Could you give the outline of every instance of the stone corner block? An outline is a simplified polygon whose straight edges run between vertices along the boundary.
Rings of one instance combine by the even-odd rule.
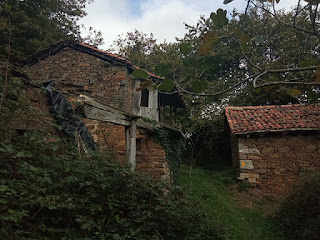
[[[238,180],[246,180],[250,183],[256,183],[257,179],[259,178],[259,174],[253,173],[240,173],[240,177],[239,175]]]
[[[245,169],[250,170],[254,169],[253,161],[251,160],[240,160],[240,169]]]

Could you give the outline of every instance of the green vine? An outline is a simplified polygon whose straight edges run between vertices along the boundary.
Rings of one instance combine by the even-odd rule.
[[[166,160],[169,165],[172,178],[173,182],[177,182],[178,178],[178,170],[181,164],[182,157],[184,152],[186,148],[186,142],[185,138],[182,137],[181,134],[169,129],[165,128],[158,128],[156,131],[155,136],[155,140],[161,144],[164,148],[166,152]]]

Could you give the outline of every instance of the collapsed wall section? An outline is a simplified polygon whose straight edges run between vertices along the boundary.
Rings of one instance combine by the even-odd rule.
[[[10,120],[10,124],[13,129],[25,131],[34,130],[45,132],[48,136],[43,140],[49,142],[56,141],[55,136],[60,134],[56,131],[58,131],[56,120],[52,113],[52,108],[43,89],[37,88],[31,86],[22,91],[28,100],[28,111],[19,111],[12,113],[12,119]],[[156,180],[170,180],[170,172],[166,160],[165,150],[163,148],[159,143],[155,142],[151,132],[137,128],[137,138],[136,169],[147,174],[148,174]],[[88,118],[82,117],[82,120],[85,124],[92,137],[93,141],[99,145],[99,149],[103,151],[107,149],[111,150],[115,155],[115,160],[123,164],[126,164],[126,157],[125,126]],[[72,98],[68,100],[74,105],[75,100]]]
[[[123,164],[127,163],[126,162],[125,155],[126,148],[125,147],[125,126],[118,125],[111,123],[95,120],[84,118],[82,119],[85,123],[94,140],[99,146],[101,150],[111,150],[116,156],[117,160]]]
[[[131,112],[132,108],[133,81],[129,75],[126,67],[117,66],[111,65],[107,62],[101,59],[71,48],[66,47],[56,54],[44,59],[33,65],[24,67],[26,71],[34,83],[41,83],[53,81],[55,82],[55,89],[64,94],[73,94],[77,95],[82,94],[92,97],[104,103],[118,108],[127,111]]]
[[[166,156],[164,148],[158,143],[154,139],[151,133],[145,130],[137,129],[137,133],[136,144],[137,147],[136,152],[136,170],[143,172],[148,174],[157,180],[170,180],[170,173],[168,165],[166,161]],[[83,118],[83,120],[86,124],[94,140],[99,146],[101,150],[111,149],[118,161],[124,164],[126,164],[125,154],[126,156],[125,126],[118,125],[97,120]]]

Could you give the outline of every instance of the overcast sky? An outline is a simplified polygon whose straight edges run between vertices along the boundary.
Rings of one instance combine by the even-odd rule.
[[[228,10],[228,15],[235,8],[241,11],[245,10],[246,0],[235,0],[231,4],[224,5],[222,0],[95,0],[92,4],[88,5],[86,9],[88,15],[79,22],[83,24],[88,28],[91,27],[101,31],[104,39],[105,45],[99,48],[107,49],[119,35],[125,34],[136,29],[147,34],[153,33],[155,38],[160,42],[166,41],[171,43],[176,37],[182,38],[186,32],[184,27],[184,23],[191,25],[195,25],[201,15],[209,17],[211,12],[216,11],[219,7]],[[282,8],[289,8],[294,4],[295,0],[281,0],[277,7]]]

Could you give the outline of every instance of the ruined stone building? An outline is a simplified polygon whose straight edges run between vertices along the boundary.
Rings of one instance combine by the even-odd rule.
[[[26,59],[22,63],[33,84],[46,86],[50,96],[53,109],[62,122],[64,118],[70,122],[76,119],[76,125],[84,125],[80,135],[83,139],[92,137],[91,146],[98,145],[99,149],[112,149],[116,154],[118,161],[130,163],[132,170],[136,169],[145,172],[158,179],[169,179],[169,173],[165,150],[160,144],[154,141],[152,132],[158,127],[164,127],[179,133],[178,128],[170,118],[164,112],[166,108],[174,109],[184,107],[183,102],[178,94],[172,94],[168,95],[160,93],[155,89],[151,91],[147,90],[137,91],[142,80],[131,77],[131,73],[139,67],[121,57],[75,41],[60,41]],[[38,105],[46,105],[47,100],[35,98]],[[151,80],[161,80],[161,78],[149,73]],[[79,111],[80,119],[73,117],[73,113]],[[47,112],[52,107],[48,105]],[[87,128],[88,133],[84,133]]]
[[[239,180],[245,180],[250,182],[254,186],[261,190],[262,194],[273,195],[282,194],[300,182],[301,178],[314,173],[320,172],[320,104],[316,104],[304,105],[299,105],[262,106],[234,107],[227,107],[225,111],[231,135],[232,154],[233,166]]]

